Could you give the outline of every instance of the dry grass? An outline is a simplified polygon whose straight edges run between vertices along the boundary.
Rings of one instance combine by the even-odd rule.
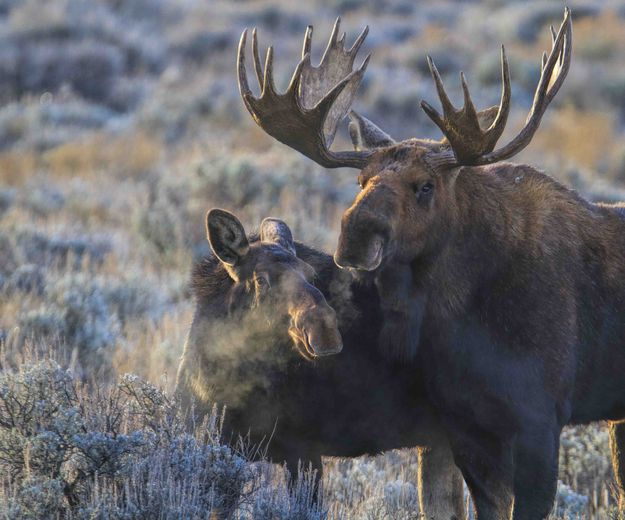
[[[104,174],[113,175],[117,178],[123,178],[139,176],[151,170],[159,161],[163,147],[160,140],[143,132],[136,132],[128,135],[114,136],[98,133],[79,141],[66,143],[44,153],[41,158],[42,165],[55,177],[92,177]]]
[[[124,332],[126,340],[114,353],[113,363],[118,373],[134,373],[149,381],[158,381],[165,390],[172,392],[174,387],[177,367],[182,350],[193,316],[193,308],[189,303],[185,303],[168,312],[157,322],[145,319],[132,322],[126,325]]]
[[[575,23],[575,51],[583,58],[591,60],[598,60],[607,59],[615,57],[621,60],[625,49],[625,31],[623,31],[623,23],[617,11],[613,9],[604,9],[597,17],[585,17]]]
[[[566,159],[567,161],[589,169],[597,169],[602,167],[609,156],[609,152],[616,145],[615,124],[614,115],[601,112],[581,110],[569,105],[557,110],[553,110],[543,124],[541,130],[534,138],[532,145],[534,149],[546,154],[556,154]]]
[[[69,142],[43,152],[32,150],[10,150],[0,153],[0,182],[10,186],[20,186],[37,171],[43,171],[55,178],[64,179],[75,177],[90,179],[103,175],[112,175],[117,179],[138,177],[150,171],[159,163],[163,149],[162,140],[140,131],[126,135],[116,136],[105,133],[93,133],[79,140]]]
[[[38,169],[40,162],[40,157],[36,153],[28,151],[8,151],[0,153],[0,182],[5,185],[12,186],[21,186]]]

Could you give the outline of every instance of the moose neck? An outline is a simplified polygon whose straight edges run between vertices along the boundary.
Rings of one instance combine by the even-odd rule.
[[[531,242],[537,238],[537,213],[554,211],[551,202],[560,198],[577,198],[577,196],[545,175],[527,166],[518,166],[505,163],[486,167],[463,167],[458,174],[454,188],[452,209],[445,225],[446,238],[426,254],[414,258],[410,264],[412,276],[413,295],[426,295],[428,309],[443,317],[449,318],[465,310],[478,290],[484,291],[494,279],[514,268],[514,261],[531,249]]]

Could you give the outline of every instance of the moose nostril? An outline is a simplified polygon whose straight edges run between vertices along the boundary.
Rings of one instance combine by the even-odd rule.
[[[341,256],[338,252],[335,252],[335,253],[333,257],[335,264],[340,268],[346,268],[351,267]]]
[[[341,247],[335,252],[334,257],[335,264],[340,268],[346,269],[351,268],[368,271],[376,269],[383,260],[385,243],[384,239],[380,234],[375,234],[362,244],[359,244],[355,247],[351,246],[347,251],[345,246]]]
[[[322,349],[314,349],[319,355],[333,355],[339,353],[343,349],[342,339],[340,333],[336,327],[330,323],[326,323],[326,328],[324,336],[324,341],[325,347]]]
[[[334,345],[330,346],[325,346],[324,348],[320,348],[319,346],[312,342],[310,344],[311,349],[313,350],[316,355],[320,357],[324,356],[328,356],[337,354],[341,352],[343,348],[342,342],[340,341]]]
[[[310,325],[310,327],[306,327],[303,331],[307,344],[307,349],[316,356],[327,356],[339,353],[343,348],[341,335],[337,327],[335,314],[333,308],[328,308],[329,313],[325,313],[321,315],[317,315]]]

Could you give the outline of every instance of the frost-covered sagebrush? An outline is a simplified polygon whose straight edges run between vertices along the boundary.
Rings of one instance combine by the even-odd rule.
[[[0,515],[11,518],[206,518],[210,511],[234,510],[242,495],[243,487],[254,476],[245,459],[231,448],[219,443],[218,420],[206,421],[195,436],[187,432],[174,401],[157,388],[135,377],[124,377],[113,389],[89,389],[80,384],[71,372],[52,362],[43,362],[23,367],[17,371],[6,371],[0,377],[0,474],[6,476],[0,485]]]

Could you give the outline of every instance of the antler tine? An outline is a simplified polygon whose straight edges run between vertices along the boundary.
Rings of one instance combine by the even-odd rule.
[[[456,112],[455,108],[449,99],[444,88],[440,75],[431,57],[428,54],[427,60],[429,68],[431,75],[434,80],[438,94],[443,110],[445,117],[454,112]]]
[[[465,76],[461,70],[460,75],[461,85],[463,90],[464,102],[464,106],[463,110],[465,111],[467,118],[479,126],[479,123],[476,110],[470,94]]]
[[[263,77],[264,75],[260,58],[259,53],[257,33],[257,29],[254,27],[252,34],[252,48],[254,63],[254,68],[258,83],[261,90],[263,85]]]
[[[310,66],[310,53],[306,53],[297,65],[292,76],[288,86],[286,92],[293,97],[294,102],[298,103],[298,94],[299,86],[303,70],[305,66]]]
[[[436,124],[447,138],[447,131],[445,121],[435,108],[430,105],[429,103],[423,100],[419,103],[422,108],[430,118]]]
[[[302,58],[303,58],[307,55],[305,54],[310,54],[311,50],[312,37],[313,31],[313,27],[312,25],[308,25],[305,33],[302,51]]]
[[[327,48],[333,47],[336,46],[337,41],[340,28],[340,21],[341,23],[340,17],[337,17],[334,24]]]
[[[432,120],[440,129],[450,142],[455,141],[454,131],[453,127],[449,124],[449,119],[458,113],[449,99],[444,88],[440,75],[431,57],[428,54],[427,59],[428,66],[436,87],[439,99],[443,109],[444,117],[440,115],[437,110],[424,100],[421,101],[421,107]],[[466,82],[463,86],[463,90],[466,84]]]
[[[511,89],[509,67],[505,51],[505,47],[502,44],[501,49],[502,88],[502,92],[498,111],[494,121],[487,131],[490,135],[490,141],[492,145],[491,151],[493,149],[504,130],[509,112],[511,95]]]
[[[238,84],[240,93],[243,98],[247,108],[250,109],[247,99],[247,96],[251,95],[251,91],[249,87],[245,65],[245,50],[247,34],[247,28],[242,33],[239,44],[237,58],[237,72]]]
[[[354,57],[355,57],[367,36],[369,31],[369,26],[365,26],[365,27],[352,46],[349,50],[348,53]]]
[[[269,46],[267,50],[265,62],[265,68],[264,73],[262,90],[261,97],[276,94],[274,81],[273,78],[273,47]]]
[[[270,135],[328,168],[345,166],[363,169],[371,154],[367,151],[357,151],[333,152],[329,150],[338,122],[344,118],[349,108],[369,62],[369,55],[358,69],[352,70],[355,55],[367,34],[366,28],[349,51],[344,48],[345,35],[338,38],[340,23],[337,19],[322,61],[318,67],[311,67],[312,26],[308,26],[304,37],[302,57],[295,70],[286,91],[281,94],[276,91],[273,76],[273,47],[268,47],[264,68],[261,64],[258,48],[258,37],[256,31],[253,32],[252,50],[256,75],[262,91],[259,97],[254,96],[249,87],[245,63],[245,53],[247,30],[243,32],[238,51],[238,84],[246,107],[256,122]]]
[[[331,57],[337,50],[342,48],[344,40],[345,34],[340,38],[339,37],[340,25],[341,21],[340,17],[337,17],[325,50],[321,59],[320,67],[328,63],[331,59]]]

